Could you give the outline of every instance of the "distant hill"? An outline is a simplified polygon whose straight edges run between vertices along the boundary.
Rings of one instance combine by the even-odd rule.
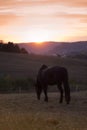
[[[69,56],[81,54],[87,54],[87,41],[72,42],[52,42],[48,41],[50,42],[44,42],[43,44],[39,45],[35,43],[20,43],[19,46],[20,48],[24,48],[30,53],[38,54],[47,55],[56,55],[65,56]]]
[[[55,42],[43,42],[43,44],[39,44],[38,46],[38,44],[31,42],[33,43],[22,43],[18,44],[20,48],[24,48],[29,52],[27,53],[41,54],[47,54],[47,56],[50,52],[50,49],[51,51],[54,47],[58,46],[59,43]]]

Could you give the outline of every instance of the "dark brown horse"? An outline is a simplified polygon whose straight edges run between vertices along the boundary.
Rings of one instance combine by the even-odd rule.
[[[47,91],[48,85],[57,85],[58,88],[60,92],[60,101],[58,102],[62,103],[63,101],[63,91],[62,84],[63,84],[65,92],[65,99],[67,104],[69,104],[70,100],[70,89],[68,81],[68,73],[66,68],[57,66],[51,67],[47,67],[46,65],[42,65],[38,73],[35,86],[36,86],[36,91],[38,100],[40,100],[40,96],[43,89],[45,96],[45,101],[48,101]]]

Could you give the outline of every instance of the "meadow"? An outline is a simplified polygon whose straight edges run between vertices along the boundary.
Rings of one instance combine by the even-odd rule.
[[[66,105],[65,100],[63,104],[59,104],[59,94],[57,93],[49,93],[49,102],[47,103],[43,101],[43,94],[41,100],[42,101],[37,101],[35,93],[21,94],[0,94],[0,130],[87,130],[87,91],[83,92],[75,92],[71,94],[72,98],[71,103],[68,105]]]
[[[22,85],[23,87],[27,86],[32,89],[31,86],[33,86],[33,82],[34,83],[39,69],[42,64],[45,64],[49,66],[55,66],[53,65],[63,66],[67,68],[68,70],[69,76],[69,80],[72,91],[73,89],[84,90],[85,90],[87,85],[87,61],[86,59],[68,58],[62,58],[51,56],[47,56],[35,55],[31,54],[31,55],[24,54],[0,53],[0,84],[1,82],[2,86],[6,86],[7,84],[7,88],[9,86],[13,87],[15,83],[16,87],[17,85],[21,86]],[[14,84],[14,80],[16,80],[16,81]],[[29,83],[31,84],[28,84]]]
[[[16,93],[0,94],[0,130],[86,130],[87,128],[87,60],[83,59],[72,58],[62,58],[50,56],[46,56],[21,54],[4,53],[0,53],[0,75],[1,83],[3,78],[7,83],[7,85],[9,85],[11,80],[21,80],[21,81],[19,85],[23,85],[21,83],[24,83],[24,80],[29,80],[29,85],[30,89],[32,86],[32,91],[24,93]],[[44,96],[42,93],[41,101],[37,101],[34,87],[30,81],[35,81],[35,79],[37,75],[38,70],[42,64],[46,64],[49,66],[58,65],[63,66],[67,68],[69,73],[69,79],[71,90],[72,88],[71,95],[71,103],[67,106],[64,100],[63,104],[59,104],[59,94],[60,93],[56,92],[56,87],[49,89],[50,92],[48,94],[49,98],[49,102],[47,103],[43,101]],[[2,84],[0,84],[0,87],[2,87]],[[11,86],[9,87],[12,87],[12,83]],[[74,88],[74,93],[73,91]]]

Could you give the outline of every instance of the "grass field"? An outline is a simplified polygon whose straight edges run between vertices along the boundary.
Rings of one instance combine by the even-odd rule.
[[[59,104],[59,94],[57,93],[49,93],[49,102],[47,103],[43,101],[43,94],[41,100],[42,101],[37,101],[35,93],[27,94],[6,94],[0,95],[0,130],[87,130],[87,91],[83,92],[73,93],[71,94],[72,98],[70,105],[66,105],[65,100],[63,104]]]
[[[35,80],[35,79],[37,75],[37,73],[39,69],[42,64],[47,64],[49,66],[58,65],[63,66],[67,68],[69,73],[69,78],[70,86],[72,87],[76,87],[81,89],[79,90],[83,90],[87,88],[86,85],[87,87],[87,60],[79,59],[71,58],[73,59],[67,58],[63,58],[48,56],[33,55],[21,54],[0,53],[0,77],[10,77],[10,79],[25,79],[27,78]]]
[[[79,81],[80,79],[85,81],[85,80],[87,76],[87,60],[77,59],[61,58],[49,56],[32,55],[17,54],[1,53],[0,54],[0,74],[1,76],[7,74],[8,74],[16,78],[16,77],[18,78],[22,77],[24,78],[28,76],[32,77],[32,79],[33,77],[34,79],[37,74],[37,72],[39,68],[42,64],[46,64],[50,66],[54,65],[58,65],[67,67],[67,70],[68,68],[70,78],[72,78],[76,79],[78,77]]]
[[[37,101],[35,91],[32,92],[34,93],[28,93],[22,94],[24,93],[16,94],[0,94],[0,130],[87,130],[87,61],[82,59],[77,59],[61,58],[49,56],[43,56],[37,55],[39,56],[33,55],[16,54],[4,53],[0,53],[0,80],[3,76],[7,81],[11,81],[7,79],[27,79],[27,78],[35,80],[39,68],[42,64],[46,64],[50,66],[57,65],[63,66],[67,68],[69,73],[69,77],[70,87],[76,87],[76,86],[81,89],[78,90],[86,90],[84,91],[80,91],[72,92],[71,95],[71,100],[72,98],[70,105],[66,105],[65,100],[63,104],[59,104],[59,94],[55,92],[54,94],[53,92],[48,94],[49,98],[49,102],[45,103],[43,100],[43,93],[41,101]]]

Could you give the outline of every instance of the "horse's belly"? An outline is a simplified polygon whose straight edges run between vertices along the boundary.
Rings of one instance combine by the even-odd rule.
[[[57,81],[50,80],[48,83],[49,85],[53,85],[57,84]]]

